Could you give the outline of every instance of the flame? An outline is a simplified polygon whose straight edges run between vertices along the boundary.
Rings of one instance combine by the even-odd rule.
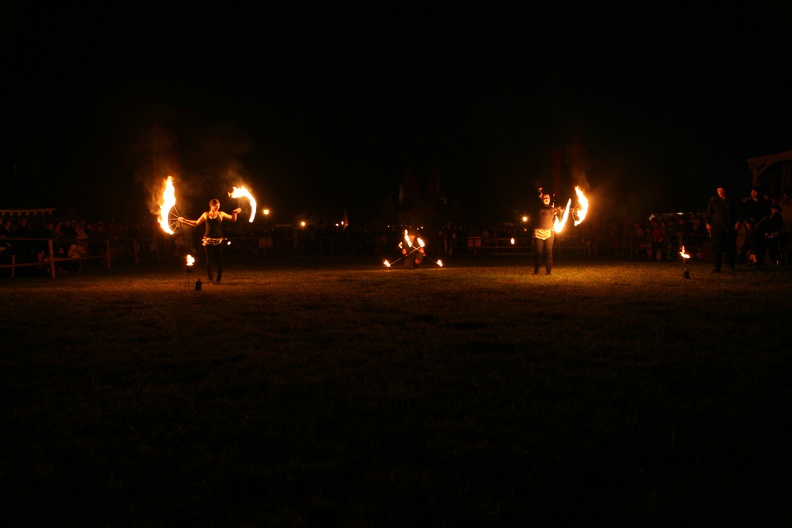
[[[255,217],[256,213],[257,203],[255,199],[249,191],[243,186],[241,187],[234,187],[232,192],[228,194],[232,198],[239,198],[244,197],[248,198],[250,204],[251,210],[251,214],[249,220],[250,223],[252,223]]]
[[[195,259],[192,255],[188,254],[186,256],[186,265],[189,266],[193,266]]]
[[[419,237],[416,238],[421,248],[425,247],[425,244],[423,240]]]
[[[391,263],[387,260],[384,260],[383,262],[385,266],[389,268],[391,267]]]
[[[413,245],[409,235],[409,233],[406,229],[404,232],[404,239],[409,247],[412,247]]]
[[[691,255],[686,252],[684,245],[682,247],[681,245],[680,255],[683,259],[687,259],[691,258]]]
[[[574,221],[574,225],[577,226],[585,220],[589,206],[589,202],[587,198],[578,186],[574,187],[578,198],[578,207],[576,207],[576,214],[577,220]]]
[[[161,204],[159,224],[166,233],[173,234],[174,232],[170,225],[170,210],[174,207],[176,202],[174,185],[172,176],[168,176],[166,182]]]
[[[561,220],[556,217],[554,221],[554,226],[553,228],[556,233],[560,233],[564,228],[568,218],[571,204],[571,199],[569,199]]]
[[[437,260],[437,264],[439,267],[443,267],[443,263],[442,260]]]
[[[512,238],[510,240],[511,245],[514,245],[515,244],[515,240],[516,239]]]

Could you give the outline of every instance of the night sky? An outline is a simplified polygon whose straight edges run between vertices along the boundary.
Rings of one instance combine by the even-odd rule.
[[[444,7],[409,3],[261,2],[248,5],[197,2],[169,7],[139,2],[109,2],[86,9],[63,3],[49,7],[18,1],[0,6],[3,77],[3,140],[0,170],[0,208],[46,207],[73,208],[81,215],[135,219],[148,214],[150,197],[166,172],[176,176],[182,213],[197,218],[211,197],[227,198],[233,185],[246,184],[283,222],[307,213],[332,219],[347,210],[352,223],[375,218],[389,195],[397,201],[398,187],[409,168],[422,189],[435,170],[449,201],[459,201],[470,220],[508,221],[533,198],[537,180],[550,183],[552,151],[579,142],[585,185],[602,209],[632,211],[700,210],[719,182],[746,193],[751,179],[745,159],[792,149],[790,89],[792,10],[785,2],[753,2],[748,9],[633,2],[627,7],[578,6],[562,3],[450,3]]]

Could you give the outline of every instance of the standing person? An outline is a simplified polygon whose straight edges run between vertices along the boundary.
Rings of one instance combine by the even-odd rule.
[[[710,248],[713,264],[712,273],[720,273],[724,256],[728,267],[731,271],[735,271],[736,247],[737,232],[742,222],[740,202],[732,197],[724,186],[718,186],[716,190],[717,195],[711,198],[707,205],[705,215],[706,227],[710,234]]]
[[[771,210],[772,213],[767,222],[767,227],[765,237],[766,246],[770,255],[771,263],[777,266],[780,265],[781,258],[780,254],[779,245],[784,222],[781,213],[781,206],[777,203],[772,203]]]
[[[767,230],[767,221],[771,215],[770,202],[764,198],[758,187],[753,187],[750,193],[750,197],[743,204],[744,219],[746,231],[746,237],[741,249],[739,257],[739,263],[744,263],[747,256],[749,266],[753,268],[759,268],[764,259],[765,253],[764,241]]]
[[[532,235],[532,241],[534,256],[534,269],[533,274],[538,276],[543,254],[544,255],[546,275],[551,275],[553,262],[554,228],[555,217],[562,215],[562,210],[551,204],[551,196],[545,193],[540,196],[542,202],[535,214],[536,218]]]
[[[202,239],[202,243],[205,249],[207,272],[210,282],[215,283],[221,283],[223,267],[223,243],[224,238],[221,225],[223,220],[237,221],[237,215],[241,212],[241,208],[234,209],[231,215],[220,210],[220,202],[217,198],[209,201],[210,210],[204,213],[196,220],[189,220],[179,216],[178,221],[191,226],[196,226],[206,223],[206,228],[205,233]]]

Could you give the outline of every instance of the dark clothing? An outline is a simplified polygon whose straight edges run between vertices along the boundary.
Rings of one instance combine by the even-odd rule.
[[[784,235],[781,231],[783,227],[783,218],[780,212],[774,212],[766,222],[767,224],[765,239],[765,244],[768,251],[769,251],[771,262],[776,265],[780,264],[781,258],[779,247],[782,235]]]
[[[223,220],[219,215],[213,218],[206,216],[206,228],[203,240],[206,258],[207,274],[210,281],[214,283],[221,282],[223,267],[223,234],[221,226]]]
[[[538,273],[541,266],[542,256],[544,254],[546,273],[550,274],[553,266],[553,254],[554,236],[552,233],[551,236],[544,240],[537,238],[532,238],[534,257],[534,274]]]
[[[204,246],[207,263],[207,272],[209,280],[214,283],[217,282],[217,283],[221,282],[223,267],[223,243],[216,244],[206,243]]]
[[[724,256],[730,269],[734,269],[736,254],[736,247],[737,229],[734,227],[742,221],[742,214],[740,202],[728,196],[724,199],[716,196],[710,199],[706,208],[705,217],[706,222],[710,228],[710,248],[713,264],[713,271],[720,273]]]
[[[219,215],[214,218],[206,217],[206,224],[205,237],[212,238],[223,238],[223,234],[221,226],[222,220]]]
[[[552,206],[548,204],[543,204],[536,212],[536,218],[532,237],[532,241],[534,256],[534,274],[538,273],[542,260],[544,255],[546,273],[550,274],[553,266],[554,226],[556,216],[561,216],[564,210]]]
[[[534,228],[545,229],[551,229],[554,227],[555,217],[563,215],[563,209],[547,205],[542,204],[536,212],[536,219]]]
[[[767,200],[761,199],[755,200],[751,198],[744,203],[743,208],[747,232],[746,237],[740,252],[740,261],[741,263],[749,252],[756,256],[757,263],[761,263],[764,259],[765,251],[765,235],[767,232],[767,221],[771,214],[770,204]]]

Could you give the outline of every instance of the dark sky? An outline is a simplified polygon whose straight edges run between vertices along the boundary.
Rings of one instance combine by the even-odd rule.
[[[700,209],[717,181],[743,192],[751,182],[745,159],[791,149],[789,87],[792,10],[781,2],[753,2],[750,8],[706,8],[662,3],[624,7],[580,6],[556,2],[552,6],[457,2],[441,8],[400,2],[351,3],[283,1],[247,5],[198,2],[168,7],[138,2],[111,2],[89,9],[63,4],[45,9],[29,2],[13,2],[1,8],[0,40],[3,69],[3,134],[0,207],[75,207],[79,212],[135,218],[148,212],[147,198],[166,172],[175,175],[184,213],[197,216],[209,200],[244,182],[285,221],[306,213],[333,216],[347,208],[352,221],[376,216],[389,194],[397,199],[398,186],[409,167],[422,187],[435,169],[450,200],[458,199],[470,217],[506,221],[532,198],[536,179],[550,181],[552,151],[578,138],[587,188],[609,207],[661,210]]]

